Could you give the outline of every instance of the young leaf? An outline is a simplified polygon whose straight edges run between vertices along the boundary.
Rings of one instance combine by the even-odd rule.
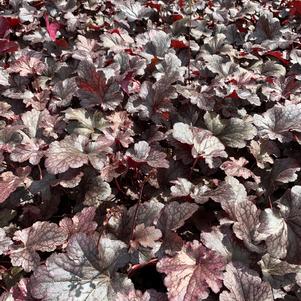
[[[133,239],[130,243],[133,248],[137,249],[139,245],[144,246],[142,247],[148,248],[146,247],[153,248],[155,245],[155,241],[159,240],[161,238],[162,234],[160,230],[155,228],[154,226],[146,227],[145,228],[144,224],[140,224],[135,227],[133,235]]]
[[[93,233],[97,227],[97,223],[94,220],[96,208],[92,207],[89,207],[85,208],[80,212],[75,215],[72,219],[70,218],[64,218],[60,221],[59,225],[63,230],[66,234],[67,232],[69,237],[76,233],[85,233],[88,235]]]
[[[194,137],[193,133],[189,125],[181,122],[177,123],[175,123],[173,127],[173,133],[172,131],[173,138],[182,143],[188,144],[189,145],[193,145],[193,141]]]
[[[56,41],[56,37],[57,33],[61,26],[59,23],[55,22],[50,23],[49,20],[48,16],[46,13],[44,17],[46,24],[46,28],[49,35],[52,41]]]
[[[225,171],[226,175],[231,176],[237,177],[241,177],[247,180],[250,176],[251,177],[258,183],[260,182],[260,178],[258,177],[252,172],[247,168],[243,166],[249,163],[248,162],[248,161],[242,157],[240,157],[237,161],[234,157],[230,157],[230,161],[225,161],[220,167],[221,169]]]
[[[134,161],[138,163],[146,163],[150,166],[156,168],[166,168],[170,167],[168,161],[164,158],[166,158],[166,154],[162,152],[152,149],[146,141],[140,141],[134,145],[133,149],[128,150],[126,154],[129,157]]]
[[[263,169],[268,165],[267,163],[273,164],[274,160],[272,156],[273,155],[276,157],[280,156],[280,152],[275,142],[271,141],[263,140],[258,141],[252,140],[250,143],[249,149],[252,154],[255,158],[257,163],[257,166],[262,169]]]
[[[189,181],[185,178],[177,178],[177,180],[173,181],[170,182],[175,185],[171,186],[171,195],[174,197],[178,197],[189,196],[194,190],[194,185]]]

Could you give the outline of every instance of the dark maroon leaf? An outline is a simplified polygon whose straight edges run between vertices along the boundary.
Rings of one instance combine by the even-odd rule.
[[[79,75],[77,82],[79,88],[78,95],[81,100],[82,105],[85,107],[101,106],[105,110],[112,110],[116,108],[120,103],[122,99],[122,94],[120,90],[119,84],[111,78],[108,82],[103,72],[97,71],[94,65],[87,61],[81,61],[79,67],[78,71]]]

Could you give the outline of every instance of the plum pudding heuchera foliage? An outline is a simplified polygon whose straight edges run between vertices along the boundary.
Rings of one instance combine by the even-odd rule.
[[[301,158],[301,46],[300,42],[301,18],[301,1],[237,0],[82,0],[5,0],[0,3],[0,300],[96,301],[296,301],[301,300]]]

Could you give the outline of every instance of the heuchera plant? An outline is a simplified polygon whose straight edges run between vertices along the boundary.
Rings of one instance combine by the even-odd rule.
[[[3,0],[0,7],[0,301],[167,301],[301,301],[301,95],[301,1],[267,0],[84,0]]]

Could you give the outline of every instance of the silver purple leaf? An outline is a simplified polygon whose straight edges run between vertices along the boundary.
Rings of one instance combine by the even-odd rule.
[[[168,291],[168,297],[170,301],[197,301],[206,299],[209,294],[209,288],[215,293],[219,292],[221,288],[223,279],[222,272],[224,270],[225,262],[223,258],[217,253],[206,248],[196,240],[192,242],[187,242],[179,252],[173,257],[166,257],[160,260],[157,264],[157,270],[162,273],[166,274],[164,281]]]
[[[254,123],[258,130],[259,136],[264,138],[268,138],[272,140],[276,140],[277,139],[281,142],[288,142],[292,140],[293,136],[291,131],[301,132],[301,113],[301,104],[290,104],[285,106],[276,105],[261,115],[255,114],[254,117]]]
[[[262,281],[256,272],[248,268],[241,264],[237,263],[229,263],[226,268],[226,272],[224,274],[224,284],[229,291],[223,291],[220,295],[218,300],[222,301],[273,301],[274,300],[271,287],[268,283]]]
[[[10,255],[11,261],[14,266],[21,266],[25,271],[29,272],[33,270],[38,266],[40,259],[39,255],[36,251],[49,252],[54,251],[56,247],[62,245],[66,241],[67,237],[67,233],[63,231],[56,224],[47,222],[41,222],[37,221],[39,222],[34,223],[31,227],[16,231],[13,238],[16,241],[20,241],[23,243],[20,245],[14,245],[10,251]]]
[[[301,246],[299,238],[301,234],[301,186],[295,186],[290,189],[276,202],[277,208],[270,209],[266,209],[262,213],[260,226],[258,230],[259,234],[259,238],[265,240],[269,254],[274,257],[279,259],[283,259],[292,264],[300,264],[300,260],[299,251]]]
[[[34,273],[30,281],[30,287],[32,295],[36,298],[50,301],[51,300],[85,300],[90,301],[98,299],[109,301],[116,299],[116,293],[124,289],[132,287],[131,281],[120,274],[114,273],[120,266],[120,259],[125,255],[126,246],[123,242],[106,238],[101,238],[97,248],[97,240],[82,233],[73,236],[69,241],[67,248],[67,253],[53,254],[48,258],[45,265],[39,267]]]

